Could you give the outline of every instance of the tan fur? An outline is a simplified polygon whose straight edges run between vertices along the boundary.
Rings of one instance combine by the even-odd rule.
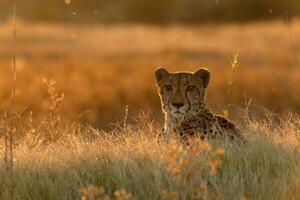
[[[168,72],[166,69],[161,68],[156,70],[155,75],[158,87],[162,105],[162,109],[165,116],[165,124],[164,131],[169,134],[178,134],[184,138],[191,136],[199,136],[204,139],[207,136],[224,136],[226,135],[232,138],[240,137],[239,132],[234,124],[223,117],[215,115],[209,111],[205,103],[206,89],[208,85],[210,77],[210,73],[208,69],[202,68],[194,73],[183,72],[173,73]]]

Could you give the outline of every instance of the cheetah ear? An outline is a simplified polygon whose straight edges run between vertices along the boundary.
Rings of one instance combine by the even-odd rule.
[[[210,71],[208,69],[204,68],[201,68],[193,74],[197,75],[196,76],[200,77],[200,78],[202,81],[204,88],[207,88],[210,78]]]
[[[165,76],[169,74],[169,73],[166,69],[162,68],[158,68],[155,72],[155,77],[158,84]]]

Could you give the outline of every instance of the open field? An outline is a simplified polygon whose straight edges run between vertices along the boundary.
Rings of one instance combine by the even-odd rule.
[[[27,132],[22,138],[17,138],[14,163],[15,198],[24,200],[37,199],[105,199],[113,198],[118,199],[226,199],[230,200],[251,199],[298,200],[300,195],[300,121],[298,116],[285,116],[278,124],[271,121],[258,122],[252,121],[244,121],[243,133],[246,138],[246,144],[233,143],[226,140],[222,141],[214,140],[205,142],[196,140],[192,141],[188,147],[180,144],[176,138],[167,140],[157,137],[158,132],[153,123],[143,116],[138,123],[139,127],[129,125],[109,133],[102,132],[89,127],[74,125],[65,129],[55,129],[58,134],[55,140],[50,140],[48,132],[39,130]],[[3,143],[0,143],[0,199],[8,199],[10,180],[4,166],[3,151]]]
[[[0,156],[0,199],[9,199],[11,186],[14,186],[15,199],[117,199],[234,199],[238,200],[255,199],[296,200],[300,198],[300,120],[297,114],[286,113],[300,113],[300,68],[298,55],[300,51],[300,21],[285,24],[280,22],[217,26],[167,26],[163,27],[149,26],[97,26],[18,23],[17,60],[17,102],[18,112],[15,119],[1,115]],[[178,138],[162,138],[158,135],[162,121],[162,117],[153,72],[158,66],[164,66],[171,71],[184,70],[195,70],[203,65],[212,71],[212,78],[208,92],[208,104],[216,113],[222,113],[230,103],[230,117],[236,121],[246,139],[245,143],[241,144],[222,140],[199,141],[195,138],[188,147],[178,142]],[[10,25],[0,24],[0,109],[1,113],[9,108],[10,99],[11,75],[10,68],[11,56]],[[10,130],[14,135],[14,164],[13,185],[6,169],[4,133]],[[235,74],[232,97],[229,103],[228,88],[228,81],[231,70],[232,56],[237,51],[239,55]],[[16,129],[5,129],[5,121],[9,125],[13,121]]]
[[[160,66],[164,66],[172,71],[181,70],[193,70],[203,66],[208,67],[212,72],[212,79],[209,87],[207,100],[210,107],[218,113],[222,113],[228,103],[227,87],[228,75],[231,70],[231,58],[233,53],[238,52],[239,56],[232,96],[232,117],[238,120],[240,116],[240,108],[245,108],[245,103],[252,99],[250,109],[256,117],[264,113],[266,108],[275,112],[299,112],[300,75],[299,60],[298,56],[300,51],[300,21],[294,21],[290,25],[282,22],[260,23],[246,25],[202,26],[168,26],[164,27],[148,26],[124,26],[120,25],[106,26],[95,26],[35,24],[29,24],[18,22],[17,59],[17,103],[19,111],[27,108],[23,115],[27,114],[32,110],[33,116],[37,119],[45,113],[49,107],[47,88],[43,82],[43,78],[54,79],[57,83],[55,88],[64,93],[64,101],[60,110],[62,119],[71,121],[78,120],[89,123],[106,130],[111,130],[109,123],[118,121],[124,118],[126,105],[129,109],[128,116],[136,116],[141,110],[150,111],[150,117],[161,121],[160,105],[153,76],[154,69]],[[10,62],[11,46],[10,37],[11,33],[9,24],[0,24],[0,33],[0,89],[1,111],[6,108],[10,92]]]

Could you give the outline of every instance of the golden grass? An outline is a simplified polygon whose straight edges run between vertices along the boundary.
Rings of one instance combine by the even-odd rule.
[[[162,27],[137,25],[133,26],[118,25],[110,26],[84,26],[68,24],[61,25],[41,24],[30,24],[18,22],[17,61],[17,103],[19,111],[27,108],[27,114],[32,110],[35,117],[42,116],[47,110],[48,106],[46,86],[42,83],[44,78],[53,79],[57,82],[57,88],[65,94],[65,102],[62,106],[62,116],[70,121],[79,120],[93,124],[108,130],[110,122],[123,119],[128,105],[128,116],[136,116],[141,109],[146,111],[151,110],[150,115],[156,119],[161,119],[160,105],[153,74],[154,69],[163,65],[172,71],[183,70],[194,70],[203,66],[210,68],[212,72],[212,78],[208,93],[208,104],[216,113],[221,113],[227,107],[228,75],[231,70],[232,53],[239,52],[238,64],[235,71],[235,84],[232,91],[231,98],[233,116],[239,118],[240,108],[244,107],[246,101],[253,100],[250,108],[255,115],[263,113],[265,108],[278,112],[299,111],[299,89],[300,79],[298,55],[300,44],[300,21],[293,21],[290,27],[280,22],[259,23],[246,25],[202,26],[170,26]],[[1,72],[0,89],[1,111],[7,106],[10,89],[9,71],[11,50],[10,35],[10,26],[6,24],[0,24],[0,58]]]
[[[30,132],[17,139],[15,151],[14,172],[16,184],[15,191],[15,199],[157,199],[300,199],[300,141],[299,116],[287,116],[276,124],[272,121],[259,122],[247,121],[244,126],[243,133],[247,139],[244,144],[233,143],[226,140],[221,141],[217,140],[206,141],[192,140],[190,146],[181,145],[176,138],[168,140],[158,137],[158,131],[153,123],[146,118],[141,118],[138,126],[134,125],[120,128],[112,132],[102,132],[90,127],[85,127],[78,125],[57,130],[60,134],[56,140],[49,140],[48,132]],[[6,173],[3,158],[4,144],[0,143],[0,199],[8,199],[8,177]]]

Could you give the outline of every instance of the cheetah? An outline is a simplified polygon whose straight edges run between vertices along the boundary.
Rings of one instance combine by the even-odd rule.
[[[198,136],[202,139],[209,137],[225,136],[231,139],[242,138],[239,131],[233,123],[221,116],[213,114],[207,107],[205,103],[206,91],[210,78],[210,71],[205,68],[201,68],[194,73],[185,72],[169,73],[165,68],[160,68],[155,71],[155,76],[161,101],[162,108],[165,118],[165,123],[163,132],[167,134],[175,134],[181,136],[181,138],[186,139],[189,137]]]

